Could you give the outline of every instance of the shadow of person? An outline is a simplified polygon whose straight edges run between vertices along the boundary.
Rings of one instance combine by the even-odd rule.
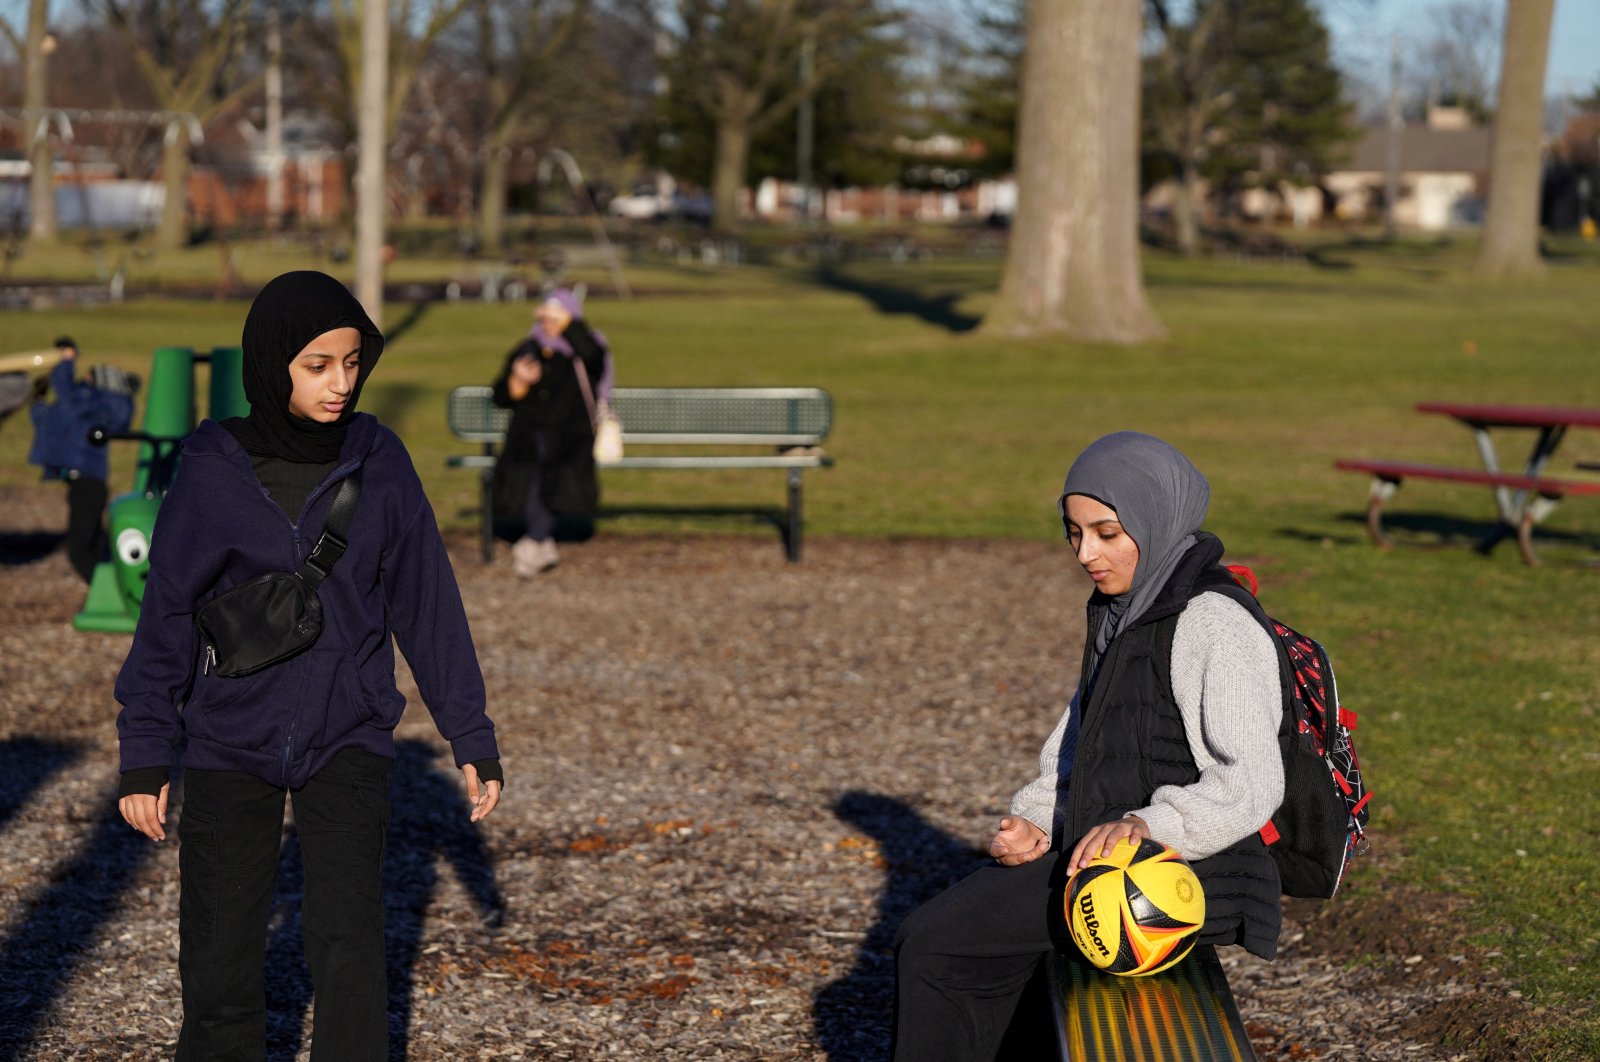
[[[448,864],[486,927],[499,927],[505,915],[505,901],[496,883],[490,853],[477,826],[469,821],[470,810],[461,773],[450,764],[437,765],[441,753],[425,741],[401,740],[390,776],[391,813],[384,860],[384,883],[391,1060],[407,1058],[415,970],[427,915],[439,882],[439,862]],[[303,874],[299,845],[292,830],[281,854],[268,958],[268,1057],[271,1062],[292,1062],[302,1046],[305,1013],[312,1000],[311,979],[303,958],[300,920]]]
[[[439,864],[442,858],[466,892],[484,926],[494,928],[502,924],[507,904],[495,880],[491,854],[478,826],[469,821],[470,809],[462,773],[449,762],[436,766],[441,751],[423,741],[404,740],[397,743],[397,758],[392,777],[392,812],[385,863],[386,929],[388,943],[390,1058],[406,1059],[416,961],[419,956],[426,914],[439,880]]]
[[[106,927],[115,921],[134,878],[156,848],[122,821],[112,789],[89,806],[99,808],[86,837],[71,859],[52,873],[43,892],[19,912],[0,944],[0,1061],[34,1057],[32,1040],[40,1025],[53,1015],[55,1004]],[[46,769],[32,777],[35,785],[76,756],[76,749],[71,755],[47,753]],[[0,762],[9,762],[15,745],[8,743]]]
[[[895,982],[894,935],[901,922],[916,908],[971,872],[987,857],[983,851],[926,823],[918,812],[898,799],[862,791],[844,793],[831,809],[839,819],[876,840],[886,867],[886,876],[878,902],[875,921],[861,943],[852,969],[817,992],[813,1006],[813,1025],[830,1062],[887,1058],[890,1038]]]
[[[49,531],[27,531],[23,532],[0,532],[0,567],[17,567],[37,563],[52,554],[67,539],[64,533]]]

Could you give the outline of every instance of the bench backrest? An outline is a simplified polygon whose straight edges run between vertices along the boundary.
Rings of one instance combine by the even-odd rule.
[[[815,446],[831,431],[832,401],[827,391],[814,388],[616,388],[611,395],[611,406],[623,422],[624,442],[678,444],[744,444],[786,446]],[[468,385],[455,388],[449,396],[449,427],[457,437],[470,441],[496,443],[503,438],[511,411],[495,407],[488,386]]]

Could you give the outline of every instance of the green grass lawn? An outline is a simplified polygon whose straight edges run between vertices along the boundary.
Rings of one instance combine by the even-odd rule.
[[[1534,1004],[1551,1007],[1540,1058],[1600,1056],[1600,963],[1596,963],[1600,806],[1600,502],[1573,498],[1544,524],[1542,568],[1526,569],[1508,543],[1486,560],[1467,547],[1493,513],[1487,490],[1432,483],[1409,484],[1390,506],[1398,550],[1382,554],[1366,544],[1360,520],[1367,484],[1330,468],[1336,456],[1377,456],[1471,466],[1477,459],[1466,429],[1411,409],[1425,398],[1600,406],[1600,326],[1589,307],[1600,282],[1600,257],[1579,246],[1538,282],[1489,284],[1470,279],[1463,247],[1421,243],[1410,247],[1328,246],[1321,265],[1148,261],[1149,290],[1172,338],[1132,350],[1056,341],[1004,342],[953,329],[981,316],[997,282],[995,263],[937,259],[920,265],[846,265],[825,276],[801,268],[649,269],[652,285],[677,295],[592,303],[592,318],[613,340],[623,385],[819,385],[835,396],[834,469],[807,476],[809,534],[1058,538],[1054,501],[1070,458],[1100,433],[1129,427],[1161,434],[1191,455],[1213,482],[1212,528],[1260,573],[1268,608],[1323,640],[1336,662],[1346,703],[1361,713],[1360,750],[1376,791],[1373,830],[1382,861],[1352,879],[1355,902],[1382,903],[1392,888],[1416,887],[1461,896],[1470,937]],[[444,428],[444,394],[459,382],[487,382],[530,317],[528,305],[455,304],[421,310],[392,345],[362,402],[405,437],[444,523],[469,523],[472,477],[445,469],[444,456],[465,450]],[[74,313],[9,313],[0,318],[4,350],[30,349],[70,330],[89,357],[140,369],[154,345],[236,343],[245,305],[148,300]],[[779,502],[779,475],[612,473],[604,481],[609,502]],[[26,424],[14,418],[0,433],[0,483],[25,481]],[[1573,460],[1600,461],[1600,432],[1572,432],[1552,471],[1570,472]],[[1529,437],[1506,432],[1501,455],[1519,462]],[[643,532],[662,525],[634,519],[617,529]],[[391,329],[407,316],[407,306],[388,307]]]

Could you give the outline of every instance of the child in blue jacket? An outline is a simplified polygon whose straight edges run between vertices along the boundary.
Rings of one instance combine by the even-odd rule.
[[[49,372],[49,385],[55,396],[55,402],[35,401],[31,412],[35,434],[28,461],[43,468],[45,478],[64,481],[67,485],[69,515],[66,538],[67,555],[74,569],[87,583],[92,581],[94,568],[107,551],[104,515],[108,497],[108,457],[104,446],[90,444],[89,435],[94,427],[117,433],[128,429],[134,410],[133,388],[127,375],[105,366],[95,371],[107,386],[75,376],[77,345],[70,337],[62,336],[54,342],[62,359]]]
[[[116,683],[122,776],[119,809],[135,830],[163,841],[171,770],[182,759],[184,792],[180,837],[180,969],[185,1013],[176,1056],[180,1060],[263,1059],[265,1050],[264,958],[286,795],[291,797],[304,867],[303,938],[315,992],[312,1059],[346,1062],[387,1059],[387,1023],[381,863],[389,811],[388,774],[405,699],[396,687],[391,636],[405,654],[426,704],[464,774],[475,823],[495,809],[502,782],[496,739],[462,602],[433,513],[399,437],[354,407],[383,350],[383,337],[344,286],[326,274],[304,271],[278,276],[259,293],[246,320],[242,342],[249,417],[203,422],[183,444],[180,471],[161,507],[152,538],[150,571],[133,645]],[[196,632],[195,611],[221,592],[269,572],[298,570],[318,540],[341,481],[358,471],[360,490],[345,552],[318,588],[324,627],[311,649],[247,676],[222,677]]]

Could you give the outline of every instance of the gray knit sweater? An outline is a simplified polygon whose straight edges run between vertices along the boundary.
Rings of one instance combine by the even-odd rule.
[[[1262,827],[1282,803],[1284,784],[1277,732],[1283,708],[1278,654],[1265,630],[1243,606],[1220,594],[1208,592],[1196,596],[1179,616],[1174,636],[1171,663],[1173,689],[1200,777],[1192,785],[1156,788],[1147,807],[1132,811],[1148,824],[1152,838],[1175,848],[1185,859],[1198,860],[1217,853]],[[1018,791],[1012,800],[1011,813],[1025,818],[1055,837],[1074,758],[1078,734],[1077,692],[1041,752],[1039,777]],[[1061,839],[1069,850],[1078,838]]]

